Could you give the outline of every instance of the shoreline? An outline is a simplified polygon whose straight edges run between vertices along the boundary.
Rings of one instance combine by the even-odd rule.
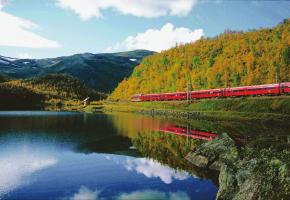
[[[193,101],[192,103],[188,104],[185,102],[178,101],[148,102],[113,102],[105,101],[91,102],[91,104],[87,106],[82,105],[79,101],[62,101],[61,104],[46,104],[43,110],[71,111],[93,113],[97,113],[101,112],[105,113],[112,112],[119,112],[136,113],[146,115],[163,116],[173,118],[179,118],[184,120],[191,119],[202,119],[223,121],[228,120],[236,120],[247,121],[251,120],[258,121],[290,121],[290,96],[281,96],[277,97],[271,96],[273,97],[260,97],[240,98],[218,99],[210,99]]]
[[[33,107],[33,110],[56,111],[68,111],[90,113],[105,113],[116,112],[135,113],[143,115],[160,116],[184,120],[199,119],[206,120],[225,121],[229,120],[242,121],[258,121],[269,122],[290,121],[290,96],[280,96],[278,97],[259,97],[243,98],[221,99],[214,99],[198,100],[194,101],[189,104],[183,101],[173,101],[151,102],[112,102],[104,100],[102,101],[94,101],[90,103],[90,105],[85,106],[78,100],[68,100],[48,101],[44,102],[41,106]],[[12,109],[4,108],[3,111],[12,110],[31,110],[32,107],[27,108],[17,107],[17,109]]]
[[[168,109],[157,109],[153,108],[149,109],[143,109],[132,107],[127,107],[115,105],[114,106],[110,105],[104,105],[104,107],[100,110],[92,108],[91,112],[116,112],[135,113],[145,115],[150,115],[163,116],[173,118],[179,118],[184,120],[191,119],[197,119],[216,120],[220,121],[231,120],[238,120],[247,121],[251,120],[256,121],[281,121],[290,120],[290,115],[285,114],[269,113],[255,113],[245,112],[223,111],[192,111]]]

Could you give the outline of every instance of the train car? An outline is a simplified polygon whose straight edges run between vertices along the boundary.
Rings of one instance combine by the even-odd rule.
[[[246,86],[240,87],[228,88],[224,89],[224,96],[227,97],[236,97],[247,96],[266,95],[278,95],[281,93],[280,90],[280,84],[265,84],[267,85],[262,85]]]
[[[284,94],[290,94],[290,82],[286,82],[288,83],[281,83],[280,85],[281,89],[281,93]]]
[[[137,102],[142,101],[142,94],[136,94],[134,95],[133,95],[130,97],[130,101],[133,102]]]
[[[212,98],[221,97],[223,92],[222,89],[211,89],[209,90],[204,90],[194,91],[190,92],[191,99],[197,99],[208,98]]]
[[[141,100],[144,101],[165,101],[178,100],[182,100],[186,99],[186,97],[187,93],[185,92],[177,92],[175,93],[170,93],[154,94],[148,94],[142,95],[142,96]]]
[[[189,97],[187,92],[164,93],[158,94],[139,94],[131,96],[131,102],[146,101],[161,101],[182,100],[186,100],[187,98],[194,99],[212,98],[227,97],[235,97],[252,96],[273,95],[277,95],[290,94],[290,82],[284,82],[286,83],[269,84],[261,85],[247,86],[227,88],[205,90],[191,91]]]
[[[174,93],[168,93],[160,94],[163,96],[161,97],[163,101],[179,100],[183,100],[187,98],[187,93],[185,92],[178,92]]]
[[[144,94],[146,95],[142,95],[141,100],[144,101],[160,101],[161,99],[160,98],[160,94]]]

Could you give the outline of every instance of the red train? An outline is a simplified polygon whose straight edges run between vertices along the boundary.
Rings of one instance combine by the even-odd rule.
[[[242,97],[247,96],[270,95],[275,95],[290,94],[290,82],[286,82],[284,83],[271,84],[259,85],[250,86],[236,87],[229,88],[213,89],[206,90],[190,91],[188,95],[187,92],[164,93],[156,94],[138,94],[131,96],[131,102],[148,101],[165,101],[176,100],[197,99],[211,98],[226,97]]]

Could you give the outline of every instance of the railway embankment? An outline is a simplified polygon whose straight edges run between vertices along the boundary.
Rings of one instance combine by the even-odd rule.
[[[240,145],[227,134],[222,134],[217,139],[201,145],[192,150],[185,158],[197,167],[213,169],[220,171],[219,176],[219,190],[217,195],[217,199],[230,200],[237,200],[276,199],[289,199],[290,195],[290,157],[289,142],[272,142],[267,144],[259,145],[255,142],[244,145]]]
[[[142,102],[105,102],[102,109],[106,112],[110,111],[131,112],[143,114],[160,115],[177,118],[182,118],[186,119],[190,118],[211,119],[228,120],[228,119],[251,120],[290,120],[290,96],[281,96],[277,97],[260,97],[238,98],[215,99],[195,100],[189,103],[184,101]]]

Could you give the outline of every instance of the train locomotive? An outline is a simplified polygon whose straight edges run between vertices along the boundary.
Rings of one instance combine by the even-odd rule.
[[[247,86],[237,87],[225,88],[215,89],[201,90],[186,92],[163,93],[149,94],[136,94],[131,96],[130,100],[132,102],[155,101],[171,101],[176,100],[199,99],[215,98],[236,97],[259,96],[274,95],[276,96],[286,94],[290,94],[290,82],[285,82],[283,83],[269,84],[259,85]]]

